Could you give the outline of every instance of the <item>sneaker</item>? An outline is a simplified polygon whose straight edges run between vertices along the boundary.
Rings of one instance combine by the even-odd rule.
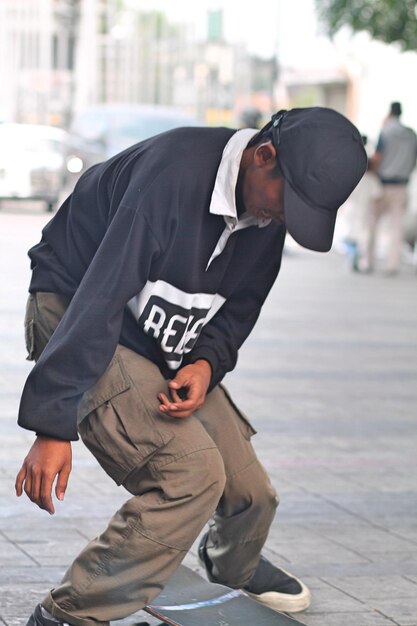
[[[53,617],[41,604],[38,604],[27,622],[26,626],[70,626],[57,618]]]
[[[309,590],[302,581],[282,569],[278,568],[268,561],[265,557],[261,556],[255,573],[251,580],[242,590],[252,598],[274,610],[289,613],[295,613],[307,609],[311,602],[311,595]]]
[[[291,613],[302,611],[308,608],[311,602],[311,595],[309,590],[304,583],[284,570],[278,568],[268,561],[265,557],[261,556],[255,573],[251,580],[243,589],[245,593],[255,600],[266,605],[272,609],[280,612]],[[200,542],[198,550],[198,558],[200,562],[205,568],[211,578],[212,565],[205,548],[208,535],[206,532]]]

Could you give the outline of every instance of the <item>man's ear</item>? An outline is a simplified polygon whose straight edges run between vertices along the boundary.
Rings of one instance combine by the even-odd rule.
[[[255,164],[260,167],[275,168],[276,166],[276,157],[277,153],[275,148],[272,142],[268,141],[257,146],[255,150],[254,157]]]

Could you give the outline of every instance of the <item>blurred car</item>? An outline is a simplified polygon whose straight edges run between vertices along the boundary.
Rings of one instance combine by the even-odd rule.
[[[57,203],[62,185],[68,134],[60,128],[42,125],[10,123],[2,123],[0,127],[0,200],[39,200],[44,202],[48,211],[52,211]]]
[[[152,136],[177,127],[186,126],[196,126],[200,125],[197,119],[184,113],[178,109],[156,105],[101,104],[88,108],[75,117],[69,131],[70,141],[66,161],[66,191],[71,191],[76,181],[83,172],[91,166],[107,159],[128,147]]]

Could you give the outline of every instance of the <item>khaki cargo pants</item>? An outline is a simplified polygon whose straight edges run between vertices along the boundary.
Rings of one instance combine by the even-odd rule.
[[[106,472],[132,495],[110,521],[104,533],[90,542],[69,567],[62,581],[41,603],[54,615],[75,626],[94,626],[125,617],[139,610],[156,596],[180,563],[209,519],[208,553],[213,565],[213,578],[238,589],[252,577],[279,500],[249,441],[254,431],[222,386],[218,386],[208,395],[204,406],[188,419],[176,419],[162,415],[158,409],[158,393],[168,390],[166,381],[153,363],[120,345],[107,370],[94,387],[84,394],[79,411],[79,434]],[[38,358],[65,311],[68,301],[57,294],[39,292],[29,297],[25,325],[29,358]]]

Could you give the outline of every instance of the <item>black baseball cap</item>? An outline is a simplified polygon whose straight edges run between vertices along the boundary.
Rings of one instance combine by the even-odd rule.
[[[277,151],[277,158],[284,180],[284,203],[286,226],[291,236],[302,246],[317,251],[325,252],[331,249],[338,208],[345,202],[364,174],[367,168],[367,157],[361,135],[358,130],[346,117],[332,109],[321,107],[311,107],[282,110],[273,115],[270,124],[273,143]]]

